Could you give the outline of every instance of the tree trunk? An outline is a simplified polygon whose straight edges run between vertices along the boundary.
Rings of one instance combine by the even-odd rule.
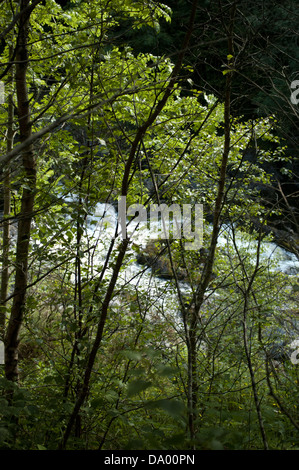
[[[9,259],[10,237],[10,221],[6,219],[9,217],[11,208],[10,172],[10,164],[4,170],[4,212],[3,231],[2,268],[1,277],[0,300],[0,338],[4,339],[5,332],[6,310],[5,300],[6,300],[8,291],[9,273]],[[8,118],[7,141],[7,152],[11,151],[13,147],[13,94],[12,90],[8,97]],[[13,74],[11,74],[11,82],[13,82]]]
[[[236,6],[234,4],[230,9],[228,26],[224,25],[226,32],[228,44],[228,69],[226,75],[226,80],[224,102],[224,145],[218,183],[218,189],[215,203],[214,212],[213,228],[209,250],[209,254],[205,263],[199,285],[193,300],[192,308],[190,310],[189,328],[187,341],[188,353],[188,418],[189,434],[191,442],[191,447],[195,450],[195,440],[197,431],[197,427],[196,423],[198,415],[197,405],[198,403],[198,387],[199,389],[197,366],[197,345],[199,332],[200,310],[204,301],[204,297],[211,278],[214,262],[220,227],[220,222],[225,194],[226,173],[230,150],[231,118],[231,91],[233,68],[234,45],[233,42],[233,30],[235,11]]]
[[[88,358],[81,388],[78,394],[76,402],[67,424],[64,434],[59,445],[59,449],[65,449],[71,432],[81,408],[88,394],[89,390],[91,376],[96,357],[101,344],[109,307],[117,280],[130,240],[129,238],[125,238],[121,243],[111,279],[106,292],[101,308],[100,319],[98,324],[96,336]],[[137,130],[135,138],[132,143],[129,155],[126,163],[122,180],[122,185],[121,196],[127,196],[129,188],[130,174],[134,160],[138,154],[138,150],[144,136],[161,112],[166,104],[168,99],[172,93],[179,76],[186,50],[189,44],[194,25],[195,18],[198,0],[193,0],[188,28],[179,56],[171,74],[168,84],[161,99],[152,110],[148,118],[142,126]]]
[[[17,237],[15,281],[13,301],[10,317],[5,337],[5,375],[8,380],[14,381],[18,381],[18,352],[19,334],[23,319],[25,304],[25,299],[27,283],[28,260],[31,224],[33,213],[36,183],[36,170],[34,154],[32,145],[27,145],[22,152],[22,158],[24,181],[21,205],[21,210],[18,219],[18,233]],[[16,85],[18,114],[20,137],[21,143],[27,140],[31,135],[30,111],[26,77],[28,62],[27,40],[28,38],[29,16],[28,9],[26,13],[21,15],[19,25],[19,33],[16,57]],[[21,0],[21,12],[29,5],[29,0]]]

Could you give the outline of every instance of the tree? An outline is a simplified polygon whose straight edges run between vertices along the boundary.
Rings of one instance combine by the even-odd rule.
[[[281,395],[273,361],[273,349],[283,334],[289,342],[288,322],[293,320],[293,302],[290,298],[293,280],[275,271],[263,251],[271,237],[266,237],[267,220],[278,212],[270,205],[265,205],[260,189],[273,183],[266,164],[269,159],[286,162],[285,146],[276,135],[277,123],[274,115],[248,119],[235,113],[236,81],[243,62],[238,54],[241,24],[238,3],[222,2],[211,5],[212,18],[201,21],[208,29],[217,18],[217,27],[205,43],[226,40],[217,73],[221,80],[217,97],[206,93],[207,88],[194,83],[194,70],[188,61],[199,19],[197,1],[184,7],[188,17],[183,44],[173,57],[133,50],[128,44],[128,28],[158,39],[159,23],[170,20],[170,9],[157,2],[75,2],[63,5],[47,0],[46,4],[25,2],[6,28],[3,77],[8,79],[12,64],[16,67],[18,132],[12,149],[3,147],[2,168],[11,168],[11,220],[19,220],[16,252],[8,259],[14,289],[1,299],[10,315],[6,333],[6,380],[0,380],[2,388],[12,393],[0,403],[4,424],[0,437],[3,448],[75,449],[152,448],[176,449],[227,448],[292,448],[296,426],[295,403],[289,394],[295,380],[293,371],[288,371]],[[204,204],[203,249],[189,250],[173,229],[165,240],[146,240],[137,225],[132,203],[149,210],[151,204]],[[116,208],[121,195],[132,210],[127,218],[127,237],[121,238]],[[0,111],[4,128],[8,120],[6,105]],[[14,53],[8,38],[15,25],[18,33],[12,40]],[[278,437],[280,427],[285,427],[285,443]]]
[[[36,184],[36,170],[35,159],[32,146],[30,145],[22,151],[22,161],[24,170],[24,183],[21,204],[20,219],[18,225],[18,235],[16,253],[16,261],[15,284],[13,303],[10,318],[5,337],[5,359],[6,377],[10,380],[16,380],[18,375],[17,364],[18,363],[17,354],[19,331],[23,319],[25,304],[25,295],[27,283],[28,267],[28,259],[30,236],[30,230],[34,205],[34,195]],[[20,140],[23,142],[31,136],[31,118],[28,93],[27,80],[28,53],[27,46],[28,38],[29,18],[27,13],[20,15],[18,41],[16,49],[16,87]],[[29,5],[29,1],[23,1],[20,6],[21,12]]]

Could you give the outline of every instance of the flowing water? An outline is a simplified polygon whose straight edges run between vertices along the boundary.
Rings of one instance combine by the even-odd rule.
[[[108,241],[115,236],[117,221],[117,211],[112,205],[100,203],[97,205],[93,215],[87,219],[86,236],[99,239],[99,249],[104,255]],[[299,272],[299,261],[296,255],[280,247],[272,242],[261,242],[260,257],[261,262],[268,263],[271,269],[280,271],[289,275],[297,275]],[[224,249],[232,250],[234,240],[237,248],[246,252],[249,258],[251,258],[253,263],[256,263],[257,247],[257,242],[247,235],[238,231],[234,231],[228,226],[224,226],[221,231],[218,241],[218,246]],[[131,237],[133,243],[141,249],[145,247],[148,241],[155,238],[160,229],[160,224],[156,225],[151,222],[150,229],[144,225],[140,228],[137,223],[131,222],[128,226],[128,233]],[[133,260],[134,267],[129,269],[136,274],[144,270]],[[205,230],[211,231],[211,226],[206,226]],[[132,257],[136,256],[136,252],[131,251]],[[164,284],[163,280],[159,279],[159,283]],[[118,240],[121,234],[119,229],[118,234]]]
[[[136,288],[155,304],[158,310],[176,313],[177,321],[180,322],[179,302],[173,280],[167,280],[157,277],[150,269],[140,265],[136,261],[136,251],[130,247],[128,254],[129,262],[125,269],[121,271],[118,281],[118,286],[129,285],[132,289]],[[111,239],[115,236],[118,216],[114,206],[98,203],[92,216],[87,219],[86,236],[98,239],[97,248],[97,260],[103,263]],[[292,276],[299,274],[299,261],[295,255],[271,242],[262,242],[260,249],[260,262],[274,272],[278,271]],[[254,265],[256,261],[257,251],[257,241],[245,234],[238,231],[234,232],[230,226],[224,226],[221,231],[218,242],[218,247],[228,253],[234,253],[233,240],[238,250],[242,250],[242,256],[246,256]],[[141,250],[146,246],[147,242],[155,237],[155,225],[148,228],[144,226],[140,229],[137,224],[131,223],[128,232],[132,235],[133,244]],[[188,296],[191,290],[189,285],[185,282],[179,282],[181,294]],[[204,230],[211,231],[211,226],[206,226]],[[119,230],[117,240],[121,240]],[[208,302],[212,302],[212,296]]]

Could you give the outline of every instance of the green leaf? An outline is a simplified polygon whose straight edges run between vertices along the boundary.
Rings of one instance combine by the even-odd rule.
[[[173,417],[176,417],[181,416],[185,408],[185,407],[182,401],[171,399],[163,399],[155,401],[149,402],[148,402],[146,406],[150,408],[159,408],[163,410],[168,414]]]
[[[46,450],[48,449],[44,446],[40,444],[37,444],[38,451],[39,450]]]
[[[152,386],[152,383],[147,381],[141,380],[137,380],[132,382],[131,382],[128,384],[127,393],[129,397],[133,396],[143,391]]]
[[[27,407],[29,414],[35,416],[39,414],[39,408],[35,405],[27,405]]]
[[[93,400],[92,400],[90,404],[91,408],[98,408],[103,406],[105,402],[103,398],[97,398]]]
[[[170,377],[177,374],[179,372],[178,369],[173,367],[162,364],[161,364],[157,367],[157,371],[160,376],[169,377]]]
[[[122,355],[127,358],[134,361],[140,361],[142,359],[142,355],[140,351],[130,350],[127,349],[127,350],[122,351]]]

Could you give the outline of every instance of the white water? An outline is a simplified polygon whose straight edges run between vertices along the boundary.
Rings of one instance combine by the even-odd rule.
[[[136,261],[136,251],[130,246],[128,253],[128,264],[125,269],[121,271],[117,285],[120,289],[126,285],[136,289],[145,296],[156,311],[171,313],[174,323],[179,324],[179,315],[173,315],[174,311],[178,313],[179,304],[173,282],[156,277],[151,270],[140,265]],[[98,203],[93,214],[87,217],[83,241],[94,247],[85,257],[85,261],[90,270],[98,270],[104,263],[111,241],[115,236],[117,224],[117,212],[111,204]],[[299,275],[299,261],[295,255],[271,242],[262,242],[261,262],[268,264],[270,269],[280,271],[289,275]],[[245,234],[236,231],[235,236],[236,245],[253,264],[256,260],[257,242]],[[129,233],[132,237],[132,242],[142,250],[150,239],[154,238],[155,234],[153,228],[149,229],[144,227],[140,229],[136,224],[132,223]],[[233,254],[232,232],[231,227],[224,227],[218,239],[218,246]],[[189,286],[181,281],[180,285],[182,292],[187,294],[190,290]],[[117,247],[121,240],[119,229],[113,251],[117,254]],[[106,275],[110,277],[113,269],[108,269]],[[52,247],[53,251],[61,249],[57,243],[56,247]],[[205,230],[209,231],[210,227],[206,225]]]
[[[279,271],[289,275],[295,275],[299,273],[299,261],[296,255],[284,249],[272,242],[264,242],[261,243],[259,255],[261,263],[269,265],[269,269]],[[252,263],[256,262],[258,246],[258,243],[249,236],[236,230],[233,232],[229,226],[224,226],[218,239],[218,246],[225,248],[231,251],[233,246],[233,237],[238,249],[246,252]]]
[[[143,294],[152,307],[150,311],[171,313],[171,320],[177,325],[181,324],[178,300],[174,282],[162,279],[154,275],[150,269],[140,265],[136,261],[136,251],[130,246],[128,254],[129,264],[121,271],[116,286],[121,288],[127,285]],[[86,228],[86,237],[90,238],[93,244],[94,240],[98,240],[94,260],[94,264],[98,263],[103,264],[111,240],[115,235],[117,223],[117,212],[113,206],[99,203],[94,211],[94,215],[88,218]],[[274,243],[262,241],[260,253],[260,263],[267,266],[272,271],[280,271],[287,274],[296,275],[299,271],[299,262],[296,256],[279,247]],[[256,263],[257,242],[244,233],[236,232],[235,237],[235,243],[245,257],[254,264]],[[136,224],[131,224],[131,229],[127,231],[131,236],[132,242],[142,250],[153,236],[153,226],[150,230],[144,227],[140,230]],[[228,253],[233,254],[232,232],[229,227],[224,227],[219,237],[218,246]],[[181,294],[188,294],[191,290],[187,283],[180,282]],[[121,235],[119,231],[114,248],[116,254],[117,247],[121,240]],[[212,230],[209,225],[204,230]],[[111,276],[111,270],[106,275]]]
[[[105,245],[115,234],[117,219],[117,213],[113,205],[98,203],[93,216],[88,218],[87,223],[87,229],[86,233],[88,237],[98,237],[101,241],[101,245],[104,249],[103,243],[106,239]],[[261,242],[260,258],[260,262],[269,264],[270,269],[277,270],[287,274],[296,275],[299,271],[299,261],[296,255],[278,246],[272,242]],[[158,225],[156,227],[151,224],[150,230],[144,226],[140,229],[136,223],[130,222],[128,232],[134,244],[141,248],[145,247],[148,241],[155,238],[155,234],[159,232],[160,229]],[[252,263],[255,263],[257,254],[257,242],[246,234],[235,231],[235,241],[238,248],[247,254]],[[233,234],[231,229],[227,226],[222,229],[217,245],[230,251],[233,250]],[[129,269],[135,274],[142,269],[135,265]],[[120,230],[117,237],[120,241]],[[209,226],[204,229],[210,230]],[[163,284],[162,279],[158,282]],[[134,256],[133,250],[131,255]]]
[[[117,224],[117,213],[112,205],[106,204],[98,203],[95,210],[94,214],[87,219],[86,230],[86,236],[91,240],[98,241],[95,256],[98,261],[103,262],[107,254],[107,250],[113,238],[117,235],[113,252],[116,252],[118,246],[121,241],[121,234],[120,227],[116,234]],[[118,285],[123,285],[130,284],[131,287],[135,286],[137,288],[147,292],[148,296],[152,296],[162,300],[168,297],[169,291],[169,282],[153,276],[151,270],[140,266],[136,261],[136,253],[131,245],[128,250],[130,261],[125,269],[119,274]],[[129,224],[128,235],[132,237],[132,241],[136,246],[143,247],[153,232],[147,231],[143,228],[139,231],[137,224]],[[169,300],[173,300],[173,295],[169,295]]]
[[[127,263],[125,269],[121,270],[117,283],[117,288],[121,289],[127,285],[132,289],[138,289],[138,293],[142,294],[161,311],[176,312],[179,307],[174,281],[162,279],[154,275],[150,269],[140,265],[136,261],[136,250],[132,247],[133,243],[142,250],[150,239],[155,238],[155,229],[151,224],[150,230],[144,226],[140,229],[136,223],[130,223],[128,233],[131,237],[132,243],[128,250],[126,259]],[[92,215],[87,216],[83,240],[90,248],[82,260],[88,268],[90,276],[97,276],[105,261],[109,247],[116,234],[117,221],[118,217],[115,209],[111,204],[98,203]],[[280,271],[287,274],[295,275],[299,273],[299,261],[295,255],[270,242],[262,242],[262,247],[260,259],[263,264],[269,265],[269,269]],[[257,242],[245,234],[236,231],[235,238],[237,247],[242,250],[242,256],[247,257],[249,261],[255,264],[256,260]],[[233,254],[232,232],[229,227],[224,227],[218,239],[218,246],[228,253]],[[112,252],[112,257],[117,254],[117,248],[121,240],[121,233],[119,228]],[[188,294],[190,287],[187,283],[180,282],[180,287],[182,294]],[[105,278],[109,279],[113,269],[108,267]],[[52,248],[54,252],[59,250],[59,240]],[[210,231],[211,227],[207,225],[203,230]],[[160,231],[158,225],[156,230]]]

